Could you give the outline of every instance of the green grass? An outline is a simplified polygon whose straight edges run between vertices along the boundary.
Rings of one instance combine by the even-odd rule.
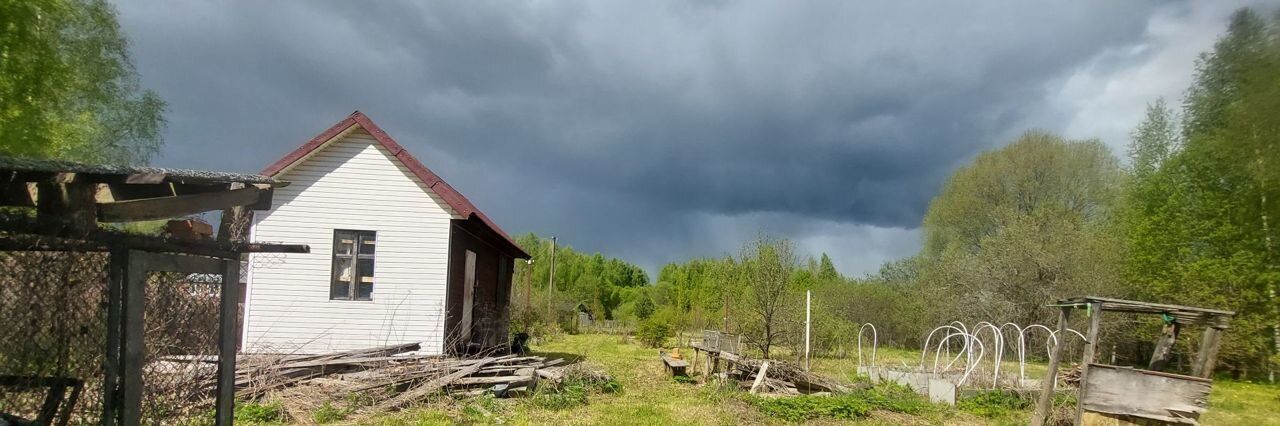
[[[617,381],[616,386],[575,389],[571,383],[559,392],[508,399],[487,397],[433,403],[401,412],[361,418],[359,424],[385,426],[416,425],[481,424],[530,425],[553,424],[559,426],[582,425],[770,425],[797,424],[934,425],[1025,424],[1031,413],[1024,401],[987,394],[954,408],[931,404],[897,386],[879,386],[847,396],[835,397],[772,398],[751,396],[712,385],[683,383],[673,379],[664,371],[656,351],[622,336],[590,334],[564,336],[535,346],[534,351],[547,356],[582,357],[608,371]],[[1202,420],[1202,425],[1280,425],[1280,387],[1219,380],[1215,382],[1209,412]],[[857,356],[843,359],[814,359],[812,366],[819,373],[853,380]],[[877,357],[878,365],[919,364],[919,352],[881,347]],[[1040,377],[1045,369],[1042,365],[1028,365],[1028,377]],[[1016,374],[1016,365],[1006,364],[1001,369]],[[693,352],[681,351],[690,359]],[[700,374],[693,375],[701,383]]]
[[[1280,425],[1280,386],[1224,380],[1215,380],[1210,398],[1210,406],[1208,412],[1200,419],[1203,425],[1248,425],[1252,426],[1271,425]]]

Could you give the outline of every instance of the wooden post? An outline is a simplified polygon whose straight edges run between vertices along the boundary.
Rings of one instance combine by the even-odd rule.
[[[1175,322],[1164,326],[1160,337],[1157,342],[1151,359],[1148,365],[1148,370],[1159,371],[1163,370],[1168,363],[1171,352],[1180,330],[1180,324]]]
[[[1098,302],[1094,302],[1089,305],[1088,311],[1090,317],[1088,330],[1086,334],[1086,344],[1084,348],[1081,365],[1080,384],[1078,390],[1075,419],[1075,424],[1080,424],[1083,413],[1084,400],[1086,393],[1086,382],[1089,371],[1089,365],[1093,362],[1098,346],[1098,337],[1102,312],[1102,304]],[[1065,335],[1061,335],[1060,339],[1059,346],[1065,341]]]
[[[1193,375],[1202,378],[1211,378],[1213,373],[1220,344],[1221,334],[1221,329],[1211,326],[1204,331],[1200,347],[1193,370]]]
[[[109,254],[109,274],[107,288],[107,322],[105,346],[103,393],[103,402],[101,424],[105,426],[115,426],[119,421],[121,397],[119,391],[121,337],[122,327],[123,289],[129,262],[128,250],[120,247],[112,247]]]
[[[122,293],[123,297],[120,370],[121,426],[135,426],[141,424],[141,405],[144,385],[142,370],[145,353],[144,342],[144,332],[145,286],[148,274],[145,263],[146,253],[130,249]]]
[[[235,391],[236,349],[238,334],[236,325],[238,316],[240,262],[238,258],[223,260],[225,270],[222,275],[222,284],[220,302],[219,353],[216,405],[216,424],[222,426],[228,426],[233,424],[234,403]]]
[[[1036,409],[1031,422],[1032,426],[1042,426],[1050,413],[1052,406],[1053,394],[1056,386],[1057,370],[1061,361],[1062,345],[1055,345],[1051,353],[1050,360],[1045,377],[1043,381],[1042,390],[1037,403]],[[1059,335],[1065,335],[1070,312],[1073,308],[1071,305],[1061,307],[1057,328]]]
[[[37,182],[37,223],[42,233],[70,236],[83,236],[97,229],[95,196],[96,186],[92,183],[75,181],[74,173],[69,174],[60,174],[56,180]]]

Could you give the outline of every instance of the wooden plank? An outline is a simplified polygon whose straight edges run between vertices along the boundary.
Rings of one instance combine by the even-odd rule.
[[[222,274],[225,270],[222,259],[208,257],[157,253],[142,253],[146,258],[147,272],[169,272],[211,274]]]
[[[455,372],[432,380],[373,406],[369,411],[376,412],[394,410],[399,409],[418,401],[459,379],[472,374],[487,365],[500,359],[496,358],[485,358]]]
[[[121,395],[121,426],[136,426],[141,424],[141,405],[144,384],[142,374],[143,362],[145,354],[144,337],[145,282],[148,275],[146,268],[144,252],[130,250],[128,257],[128,266],[125,272],[126,280],[122,290],[124,303],[122,312],[121,377],[120,391]]]
[[[1033,426],[1043,426],[1052,409],[1052,402],[1057,380],[1057,374],[1062,355],[1062,345],[1055,345],[1051,355],[1045,378],[1043,380],[1043,384],[1031,422]],[[1059,335],[1065,336],[1068,318],[1073,307],[1069,306],[1060,307],[1060,312],[1057,328]]]
[[[532,381],[534,376],[516,375],[508,375],[504,376],[470,377],[459,378],[448,385],[475,385],[512,384]]]
[[[258,203],[266,192],[254,186],[248,186],[242,189],[159,198],[132,200],[98,204],[98,219],[103,222],[125,222],[174,218],[208,211],[221,210],[237,206],[244,206]]]
[[[763,383],[764,383],[769,365],[768,361],[763,362],[752,386],[750,389],[750,394],[756,394]]]
[[[1083,350],[1081,365],[1081,383],[1084,383],[1089,373],[1090,366],[1096,354],[1101,319],[1103,311],[1101,302],[1094,302],[1089,304],[1089,309],[1086,311],[1089,315],[1089,327],[1086,334],[1086,344]],[[1083,405],[1077,403],[1075,417],[1077,425],[1083,413]],[[1083,386],[1080,386],[1078,398],[1083,398],[1088,389]],[[1059,345],[1065,344],[1065,334],[1059,334]]]
[[[240,263],[238,259],[228,259],[217,262],[222,264],[223,270],[220,303],[219,330],[219,359],[217,376],[215,423],[220,426],[228,426],[233,424],[234,409],[237,341],[239,336],[237,328],[239,295],[239,283]]]
[[[1194,424],[1206,409],[1211,386],[1210,382],[1197,377],[1151,372],[1129,368],[1092,364],[1090,374],[1081,384],[1086,391],[1079,405],[1086,411],[1137,417],[1165,422]]]

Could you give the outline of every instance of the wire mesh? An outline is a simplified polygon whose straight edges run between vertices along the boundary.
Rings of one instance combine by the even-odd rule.
[[[147,421],[167,424],[204,415],[212,406],[213,388],[217,372],[219,306],[221,275],[216,275],[164,272],[148,274],[145,288],[143,381],[144,385],[142,414]]]
[[[2,251],[0,255],[0,376],[31,379],[71,379],[80,385],[82,390],[74,402],[68,400],[70,424],[95,424],[101,421],[103,367],[106,337],[105,307],[106,303],[107,257],[104,253],[48,252]],[[43,386],[11,386],[0,386],[0,413],[24,419],[35,419],[50,388]]]
[[[67,390],[56,419],[73,425],[97,424],[102,420],[104,368],[107,339],[107,291],[109,254],[101,252],[39,251],[0,251],[0,418],[8,422],[37,419],[52,388],[41,383],[69,381],[81,389],[73,400],[69,399],[72,389]],[[166,272],[147,273],[143,314],[142,415],[144,424],[178,424],[211,416],[217,370],[220,290],[223,276]]]

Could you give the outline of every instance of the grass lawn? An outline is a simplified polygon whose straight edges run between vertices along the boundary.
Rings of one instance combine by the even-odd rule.
[[[655,349],[646,348],[622,336],[589,334],[563,337],[533,348],[541,354],[555,356],[579,356],[611,373],[624,389],[619,393],[589,393],[586,404],[572,404],[568,407],[555,407],[528,397],[509,399],[479,398],[462,401],[445,401],[408,410],[360,419],[357,424],[376,425],[497,424],[522,425],[686,425],[789,424],[784,419],[767,415],[740,393],[716,390],[713,386],[675,383],[662,369]],[[1257,425],[1280,424],[1280,387],[1218,380],[1215,384],[1209,412],[1201,422],[1208,425]],[[917,424],[1025,424],[1030,410],[1000,410],[985,417],[960,409],[911,400],[917,409],[896,412],[874,407],[867,416],[851,421],[822,418],[808,420],[806,424],[912,425]],[[839,377],[849,376],[856,365],[856,359],[816,359],[812,365],[816,371]],[[919,352],[882,348],[878,355],[879,364],[904,362],[914,364],[919,362]],[[1028,376],[1043,375],[1043,367],[1028,365]]]

